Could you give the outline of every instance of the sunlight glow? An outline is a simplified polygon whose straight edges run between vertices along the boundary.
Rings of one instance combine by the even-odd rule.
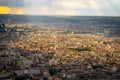
[[[11,15],[12,13],[15,14],[24,14],[25,12],[26,11],[22,8],[14,8],[12,9],[11,10]]]
[[[0,14],[9,14],[10,12],[10,8],[5,6],[0,6]]]
[[[24,14],[25,12],[26,11],[22,8],[12,8],[5,6],[0,6],[0,14]]]

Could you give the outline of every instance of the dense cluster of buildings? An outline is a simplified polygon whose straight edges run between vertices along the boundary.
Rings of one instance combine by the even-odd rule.
[[[119,50],[120,44],[120,39],[118,38],[108,38],[100,36],[97,36],[89,34],[76,34],[72,33],[66,34],[62,34],[61,31],[55,31],[55,29],[53,33],[45,31],[44,30],[41,34],[41,31],[33,32],[28,32],[24,35],[17,37],[13,38],[13,36],[10,36],[9,40],[5,40],[3,37],[3,43],[0,43],[0,79],[4,80],[8,79],[13,80],[70,80],[91,79],[120,79],[120,48]],[[1,24],[2,26],[3,28],[3,24]]]

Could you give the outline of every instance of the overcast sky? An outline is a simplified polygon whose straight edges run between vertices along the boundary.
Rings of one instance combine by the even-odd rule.
[[[91,15],[98,16],[96,15],[105,16],[120,16],[120,0],[0,0],[0,13],[3,14],[26,14],[43,15]]]

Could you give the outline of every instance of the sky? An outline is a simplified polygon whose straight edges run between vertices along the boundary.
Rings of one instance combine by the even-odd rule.
[[[21,14],[38,15],[82,15],[87,16],[85,15],[90,16],[120,16],[120,0],[0,0],[0,14]]]

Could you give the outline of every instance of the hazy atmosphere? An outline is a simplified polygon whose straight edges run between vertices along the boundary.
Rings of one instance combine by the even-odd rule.
[[[0,0],[0,14],[24,14],[41,15],[86,15],[90,16],[88,15],[101,16],[120,16],[120,4],[119,6],[120,1],[118,0]]]
[[[120,80],[120,0],[0,0],[0,80]]]

